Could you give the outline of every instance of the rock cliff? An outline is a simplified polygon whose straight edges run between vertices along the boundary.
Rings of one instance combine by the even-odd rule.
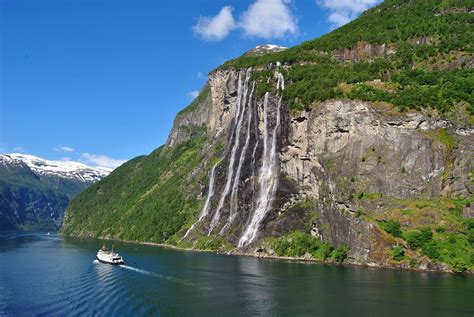
[[[213,250],[260,256],[279,256],[310,260],[356,263],[375,266],[463,272],[474,269],[473,171],[474,143],[472,85],[472,68],[468,62],[472,56],[470,11],[441,15],[434,12],[447,11],[445,2],[388,0],[349,24],[322,37],[291,48],[266,53],[267,45],[220,66],[210,73],[208,82],[194,102],[178,114],[166,144],[149,155],[132,159],[73,200],[68,208],[63,233],[70,234],[172,244],[184,248]]]
[[[421,199],[436,199],[442,196],[467,197],[473,193],[473,183],[468,177],[473,165],[474,131],[461,129],[452,123],[435,116],[417,112],[401,113],[386,104],[347,100],[333,100],[321,103],[309,110],[291,112],[278,96],[282,88],[275,93],[268,93],[262,98],[256,98],[252,91],[251,70],[243,71],[229,70],[214,72],[210,79],[210,95],[192,112],[177,118],[168,143],[170,147],[186,140],[183,132],[207,126],[205,134],[211,142],[207,149],[213,149],[222,144],[218,162],[212,168],[212,180],[199,195],[209,200],[198,222],[185,230],[186,239],[193,243],[201,236],[210,235],[224,236],[239,252],[252,252],[264,245],[265,238],[283,235],[294,230],[301,230],[312,234],[322,241],[337,245],[349,246],[348,258],[355,263],[364,263],[379,266],[398,266],[392,262],[391,249],[402,242],[388,235],[377,225],[377,221],[384,221],[398,207],[403,208],[403,202]],[[264,173],[267,167],[274,135],[276,139],[275,154],[278,158],[275,170],[270,173],[273,182],[266,180]],[[439,136],[440,132],[458,140],[456,149],[452,149]],[[246,233],[260,212],[255,224],[257,231],[252,238],[246,239]],[[275,86],[280,85],[280,73],[276,71],[269,79]],[[415,220],[407,220],[406,225],[416,227]],[[433,268],[439,268],[428,260],[424,259]],[[207,154],[211,158],[217,154],[212,151]]]

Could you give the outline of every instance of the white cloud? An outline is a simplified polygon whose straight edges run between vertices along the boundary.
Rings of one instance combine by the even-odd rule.
[[[275,38],[279,38],[297,33],[298,29],[296,20],[288,6],[289,2],[288,0],[257,0],[252,4],[250,5],[247,11],[242,14],[239,22],[239,26],[243,31],[246,36],[263,38],[268,39]]]
[[[200,72],[200,70],[197,74],[197,78],[199,79],[203,79],[204,77],[204,76],[203,72]]]
[[[13,150],[13,152],[17,153],[21,153],[25,152],[25,149],[22,147],[14,147]]]
[[[193,28],[194,32],[205,40],[212,41],[220,40],[226,37],[236,26],[234,18],[232,14],[233,8],[230,6],[224,6],[217,15],[213,17],[207,16],[202,16],[198,18],[198,22]]]
[[[199,91],[191,91],[187,93],[187,96],[191,97],[193,99],[197,98],[199,94]]]
[[[66,146],[58,146],[54,148],[55,151],[60,152],[74,152],[75,150],[74,148]]]
[[[103,155],[98,155],[89,153],[85,152],[87,153],[82,153],[81,157],[87,161],[87,163],[96,165],[97,166],[101,167],[114,169],[119,166],[126,162],[126,160],[122,160],[114,159],[110,157]]]
[[[328,17],[328,21],[331,22],[333,27],[338,27],[343,25],[358,17],[362,12],[381,2],[381,0],[316,0],[316,3],[320,6],[331,11]]]
[[[218,15],[211,17],[199,17],[198,22],[193,28],[194,32],[204,39],[211,41],[221,40],[228,36],[230,32],[236,29],[240,29],[246,37],[257,37],[266,39],[279,38],[289,35],[295,35],[298,31],[297,20],[294,16],[289,7],[291,0],[255,0],[241,16],[237,23],[232,14],[233,8],[230,6],[226,6],[221,9]]]

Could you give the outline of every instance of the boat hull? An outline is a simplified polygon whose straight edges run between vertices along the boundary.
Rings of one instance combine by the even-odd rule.
[[[126,263],[124,261],[118,262],[112,262],[101,259],[97,256],[96,257],[96,258],[99,262],[107,264],[116,265],[121,265]]]

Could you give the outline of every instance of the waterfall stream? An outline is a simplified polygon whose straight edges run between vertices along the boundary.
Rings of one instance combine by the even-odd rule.
[[[208,192],[204,206],[200,214],[198,219],[186,232],[182,239],[186,238],[190,232],[194,229],[196,225],[200,222],[208,215],[210,207],[210,203],[212,198],[214,194],[215,172],[217,167],[221,161],[218,161],[212,168],[210,173],[209,180],[209,187]]]
[[[278,176],[279,168],[277,148],[279,130],[281,123],[281,110],[282,98],[279,91],[284,89],[285,84],[283,74],[275,72],[277,93],[277,103],[276,107],[270,105],[270,92],[265,92],[263,106],[263,135],[259,139],[259,113],[255,103],[256,83],[253,82],[249,94],[249,83],[251,76],[251,68],[248,68],[243,81],[243,72],[239,72],[237,96],[235,103],[235,114],[230,132],[229,145],[227,152],[221,160],[214,164],[209,174],[209,189],[204,206],[197,221],[186,231],[183,240],[194,229],[196,225],[210,214],[211,204],[215,191],[216,169],[228,154],[228,163],[225,176],[225,182],[216,209],[209,226],[208,235],[218,226],[222,216],[222,212],[230,193],[229,210],[229,217],[220,231],[220,235],[224,234],[234,222],[238,214],[239,206],[239,184],[241,183],[242,171],[249,149],[252,137],[255,137],[255,144],[249,158],[252,170],[252,176],[255,175],[256,153],[260,143],[263,148],[261,159],[261,165],[258,171],[257,181],[252,180],[256,188],[254,188],[255,196],[251,203],[252,211],[238,243],[238,247],[244,247],[253,242],[257,236],[261,224],[267,214],[271,209],[278,186]],[[241,139],[245,136],[244,142],[241,146]],[[251,135],[253,130],[255,134]]]
[[[259,174],[259,194],[255,210],[250,221],[242,235],[237,246],[243,247],[251,243],[256,237],[261,223],[272,206],[278,185],[278,154],[276,150],[277,144],[277,135],[280,127],[281,115],[281,105],[282,97],[279,98],[276,113],[276,121],[271,136],[271,144],[269,144],[268,121],[268,108],[269,92],[266,92],[264,100],[264,130],[263,141],[264,148],[262,158],[262,165]],[[277,73],[277,89],[284,89],[284,79],[282,73]]]
[[[247,122],[247,130],[245,142],[244,146],[241,152],[236,173],[233,182],[230,201],[230,208],[229,219],[223,228],[221,229],[220,234],[223,234],[233,222],[237,216],[238,192],[238,187],[242,168],[249,145],[250,141],[251,131],[251,126],[253,110],[253,99],[255,88],[255,82],[253,82],[251,91],[248,99]]]
[[[232,185],[236,155],[239,146],[240,140],[240,133],[246,107],[246,101],[248,90],[248,85],[251,75],[251,68],[247,68],[246,76],[242,90],[242,85],[239,79],[239,84],[237,100],[236,102],[237,106],[237,116],[235,119],[236,124],[235,135],[233,142],[232,149],[230,155],[229,164],[227,170],[225,187],[221,194],[219,201],[218,206],[215,213],[213,217],[209,228],[208,235],[210,235],[219,222],[221,214],[221,212]]]

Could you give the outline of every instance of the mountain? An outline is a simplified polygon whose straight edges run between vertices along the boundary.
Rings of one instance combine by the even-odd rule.
[[[76,197],[68,207],[62,232],[66,235],[78,235],[172,244],[185,248],[214,250],[259,256],[286,256],[324,261],[346,262],[371,266],[461,272],[473,270],[474,266],[474,170],[474,86],[473,9],[470,1],[387,0],[350,23],[322,37],[278,52],[247,54],[225,63],[210,73],[208,82],[195,100],[178,114],[166,144],[150,154],[129,161]]]
[[[287,49],[287,47],[280,46],[271,44],[266,44],[262,45],[259,45],[252,49],[246,52],[244,55],[251,56],[268,54],[269,53],[274,53],[283,51]]]
[[[31,155],[12,153],[14,154],[0,154],[0,230],[11,229],[40,230],[56,230],[61,226],[65,209],[67,205],[72,198],[91,184],[110,174],[110,170],[99,168],[92,168],[81,163],[45,160]]]

